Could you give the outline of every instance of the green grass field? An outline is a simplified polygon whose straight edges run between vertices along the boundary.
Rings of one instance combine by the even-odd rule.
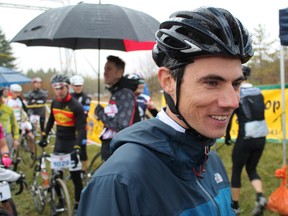
[[[270,194],[280,186],[281,181],[274,176],[274,171],[282,166],[283,158],[282,160],[283,155],[282,144],[268,143],[267,142],[265,150],[259,165],[258,170],[262,178],[263,182],[265,196],[268,198]],[[240,202],[242,214],[240,215],[246,216],[250,215],[250,213],[254,206],[256,196],[254,191],[252,187],[249,183],[245,170],[243,170],[242,177],[242,183],[241,198]],[[13,195],[13,198],[15,202],[20,216],[39,216],[34,206],[32,197],[28,191],[24,191],[21,195],[17,196]],[[224,163],[227,170],[229,176],[231,176],[231,153],[233,146],[227,146],[221,143],[217,143],[217,152],[221,157]],[[99,152],[99,147],[91,144],[88,148],[88,154],[90,160],[93,156],[98,150]],[[28,183],[31,183],[32,169],[28,169],[22,166],[21,165],[21,170],[26,174]],[[70,193],[70,197],[73,198],[73,188],[71,180],[67,182]],[[264,215],[268,216],[279,215],[272,212],[266,211]],[[46,206],[45,213],[44,211],[43,215],[49,215],[49,206]],[[52,149],[50,144],[48,151]],[[98,209],[95,209],[96,214]],[[13,190],[12,193],[16,193]]]

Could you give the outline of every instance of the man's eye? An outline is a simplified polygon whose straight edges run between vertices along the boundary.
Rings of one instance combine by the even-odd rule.
[[[210,86],[217,86],[218,82],[217,84],[217,81],[207,81],[206,84]]]
[[[241,85],[241,82],[236,82],[238,83],[233,83],[233,87],[236,89],[239,89]]]

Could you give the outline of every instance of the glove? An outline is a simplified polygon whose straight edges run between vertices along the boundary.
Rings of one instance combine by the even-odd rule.
[[[5,154],[3,154],[2,157],[2,163],[6,169],[7,168],[12,164],[12,161],[7,153]]]
[[[43,148],[47,146],[48,144],[47,140],[47,136],[45,135],[43,135],[40,140],[38,144],[39,144],[39,146],[43,147]]]

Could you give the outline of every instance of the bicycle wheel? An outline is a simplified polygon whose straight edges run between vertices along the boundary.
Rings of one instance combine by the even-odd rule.
[[[62,215],[71,216],[72,214],[72,210],[71,206],[69,193],[66,185],[62,179],[58,178],[56,178],[55,183],[56,184],[51,190],[50,211],[50,215],[53,216],[58,215]],[[58,204],[57,206],[56,197],[57,197],[55,187],[58,187],[60,191],[60,194],[58,194],[59,204],[61,203],[61,208]]]
[[[98,152],[93,158],[87,169],[87,177],[90,178],[91,178],[96,170],[101,166],[103,162],[101,156],[101,152]]]
[[[10,157],[12,161],[11,167],[10,165],[9,169],[16,172],[18,167],[18,163],[19,164],[21,160],[19,156],[19,152],[18,150],[20,149],[16,149],[13,147],[10,154]]]
[[[18,151],[19,149],[18,157],[20,157],[24,165],[30,167],[28,168],[32,168],[34,165],[36,161],[37,157],[37,149],[36,145],[34,141],[33,142],[32,146],[29,146],[28,138],[27,136],[23,136],[21,139],[20,146],[19,144]]]
[[[17,212],[15,204],[12,198],[9,199],[1,202],[2,205],[3,215],[5,215],[5,213],[8,213],[8,215],[18,216],[18,212]],[[2,215],[1,213],[0,215]]]
[[[43,213],[45,206],[45,191],[46,193],[48,192],[44,190],[42,186],[42,179],[40,171],[40,165],[38,164],[36,164],[34,168],[33,178],[33,182],[31,188],[31,192],[33,197],[33,201],[36,209],[39,214]]]

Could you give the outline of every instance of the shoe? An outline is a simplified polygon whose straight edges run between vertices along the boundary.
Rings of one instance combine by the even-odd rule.
[[[64,209],[64,205],[63,202],[59,202],[56,206],[56,212],[59,213],[57,212],[62,212],[66,209]]]
[[[233,208],[232,208],[234,213],[235,213],[236,216],[239,216],[240,214],[240,208],[235,209]]]
[[[257,200],[255,207],[252,212],[252,216],[259,216],[263,215],[263,213],[266,207],[267,203],[267,202],[266,198],[262,197],[261,196],[258,202]]]

